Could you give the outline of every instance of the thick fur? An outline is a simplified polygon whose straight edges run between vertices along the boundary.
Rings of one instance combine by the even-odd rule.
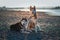
[[[35,28],[35,23],[31,21],[30,21],[28,25],[28,29],[31,30],[34,28]]]
[[[21,30],[23,25],[22,26],[21,22],[14,24],[10,26],[10,30],[13,31],[20,31]]]
[[[26,18],[22,18],[22,19],[19,23],[13,24],[10,26],[10,30],[13,31],[19,31],[24,28],[24,26],[21,22],[24,20],[27,21],[27,19]]]

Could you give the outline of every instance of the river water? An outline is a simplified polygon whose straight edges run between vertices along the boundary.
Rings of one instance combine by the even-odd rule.
[[[48,13],[47,14],[58,16],[60,16],[60,9],[36,9],[37,11],[42,12],[50,12]],[[29,11],[29,9],[14,9],[12,10],[16,10],[19,11],[17,10],[25,11]]]

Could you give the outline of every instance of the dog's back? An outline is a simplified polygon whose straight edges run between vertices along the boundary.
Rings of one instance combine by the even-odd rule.
[[[21,23],[17,23],[10,26],[10,28],[11,31],[20,31],[21,28],[22,30],[22,24]]]

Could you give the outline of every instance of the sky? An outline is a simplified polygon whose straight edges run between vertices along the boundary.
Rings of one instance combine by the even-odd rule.
[[[3,7],[1,6],[12,7],[27,7],[31,5],[34,6],[35,5],[37,7],[49,7],[60,6],[60,0],[0,0],[0,6]]]

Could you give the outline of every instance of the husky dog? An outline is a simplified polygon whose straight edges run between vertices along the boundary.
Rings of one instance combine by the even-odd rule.
[[[23,29],[25,29],[26,31],[27,27],[27,19],[25,18],[24,17],[21,21],[22,26],[23,24]]]
[[[20,31],[21,30],[23,25],[22,26],[21,22],[18,23],[10,25],[10,30],[13,31]]]
[[[26,29],[26,27],[27,19],[25,18],[21,18],[23,19],[19,22],[15,24],[13,24],[10,26],[10,30],[13,31],[20,31],[22,29]]]

